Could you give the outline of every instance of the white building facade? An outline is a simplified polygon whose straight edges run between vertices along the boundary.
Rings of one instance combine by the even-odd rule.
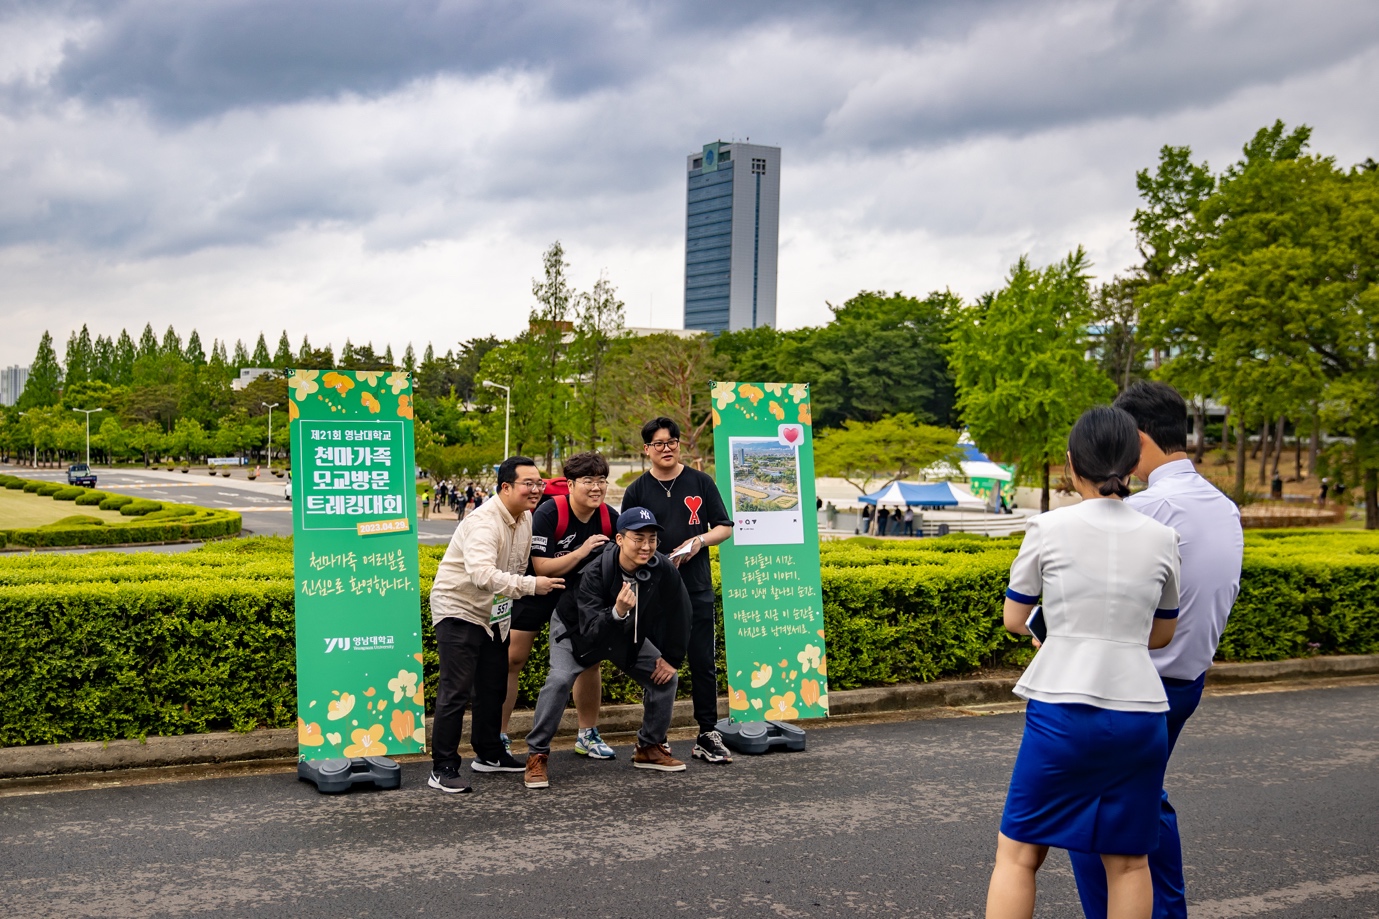
[[[30,368],[14,365],[0,370],[0,405],[12,406],[17,403],[25,387]]]

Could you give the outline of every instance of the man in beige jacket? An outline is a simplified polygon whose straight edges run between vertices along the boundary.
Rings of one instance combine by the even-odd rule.
[[[563,579],[524,575],[529,559],[532,528],[531,510],[539,503],[545,484],[532,458],[516,456],[505,459],[498,469],[498,493],[465,517],[457,528],[438,569],[430,597],[440,661],[440,674],[432,737],[433,768],[427,784],[449,794],[466,793],[472,790],[461,774],[458,749],[465,709],[473,702],[471,742],[477,757],[470,766],[476,772],[522,772],[525,768],[506,751],[500,738],[501,710],[506,691],[510,617],[513,598],[545,594],[564,587]]]

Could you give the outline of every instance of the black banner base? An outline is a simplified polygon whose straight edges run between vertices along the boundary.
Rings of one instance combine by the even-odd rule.
[[[398,789],[401,784],[401,767],[391,759],[384,757],[364,757],[366,758],[301,761],[298,766],[298,779],[314,784],[319,792],[325,794],[338,794],[348,791],[356,784],[371,785],[379,789]]]
[[[792,752],[804,751],[806,746],[805,731],[788,723],[774,721],[735,723],[728,719],[722,719],[714,727],[722,736],[725,745],[735,752],[750,755],[764,754],[774,748]]]

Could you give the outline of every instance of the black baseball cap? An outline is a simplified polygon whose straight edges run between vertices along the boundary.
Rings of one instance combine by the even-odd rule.
[[[622,532],[634,530],[650,529],[661,530],[662,528],[651,511],[641,507],[631,507],[623,510],[617,520],[617,531]]]

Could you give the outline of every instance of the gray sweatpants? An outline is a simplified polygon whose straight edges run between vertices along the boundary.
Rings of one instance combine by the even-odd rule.
[[[538,697],[533,718],[533,726],[526,739],[529,752],[542,754],[549,753],[551,740],[559,727],[576,678],[587,668],[576,661],[563,624],[558,617],[552,617],[551,627],[549,675]],[[658,686],[649,679],[661,652],[649,641],[644,641],[636,662],[611,661],[643,688],[644,715],[637,737],[641,745],[657,745],[665,743],[672,716],[679,675],[673,676],[667,683]]]

